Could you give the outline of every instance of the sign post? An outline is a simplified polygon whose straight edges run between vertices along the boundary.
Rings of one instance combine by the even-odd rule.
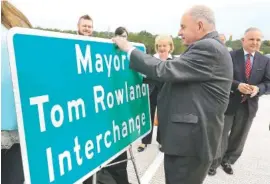
[[[142,76],[128,68],[129,61],[126,53],[116,50],[114,45],[110,40],[73,35],[20,28],[14,28],[10,30],[8,39],[10,58],[10,62],[14,91],[17,115],[26,184],[46,184],[51,183],[56,184],[81,183],[124,151],[130,144],[146,135],[151,129],[148,92],[147,85],[142,83]],[[139,50],[146,51],[143,44],[134,44]]]

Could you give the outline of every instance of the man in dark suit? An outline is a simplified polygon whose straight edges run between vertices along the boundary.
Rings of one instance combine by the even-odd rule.
[[[127,52],[130,57],[130,68],[144,74],[148,77],[158,81],[165,82],[158,96],[158,118],[160,129],[160,139],[165,153],[164,162],[166,184],[201,184],[206,176],[211,163],[213,159],[220,155],[219,144],[220,143],[224,124],[224,114],[229,101],[229,96],[233,75],[232,61],[229,53],[227,49],[219,39],[219,35],[215,30],[215,20],[213,11],[209,8],[205,6],[194,6],[183,15],[181,21],[181,27],[179,33],[183,41],[188,47],[186,51],[178,58],[169,61],[163,62],[134,48],[131,44],[119,37],[112,39],[122,50]]]
[[[221,164],[225,172],[229,174],[233,174],[233,170],[230,164],[234,164],[243,152],[244,147],[252,122],[258,109],[258,101],[260,96],[270,90],[270,59],[264,56],[258,51],[261,45],[262,35],[261,31],[256,28],[248,28],[246,31],[242,41],[243,48],[232,52],[231,53],[234,69],[234,78],[231,91],[229,105],[225,114],[225,123],[221,147],[223,155],[222,158],[214,161],[209,171],[209,175],[213,175],[216,174],[216,168]]]

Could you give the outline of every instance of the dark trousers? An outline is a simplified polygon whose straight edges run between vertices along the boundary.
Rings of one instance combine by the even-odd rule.
[[[201,162],[199,158],[197,157],[192,157],[174,156],[165,154],[164,159],[164,164],[165,176],[166,184],[202,184],[207,174],[211,162],[204,162],[206,163]]]
[[[9,149],[1,149],[1,183],[6,184],[23,184],[24,180],[24,176],[22,162],[20,147],[20,144],[15,144]]]
[[[158,106],[151,104],[150,107],[151,118],[152,128],[150,133],[149,131],[149,135],[148,133],[142,140],[142,143],[145,144],[151,144],[152,140],[153,129],[155,116],[156,107]],[[159,129],[159,127],[157,133],[157,138],[156,138],[158,142],[160,142]]]
[[[239,107],[235,115],[225,115],[224,127],[221,145],[221,150],[223,154],[223,158],[217,159],[213,162],[212,167],[217,168],[220,164],[223,160],[223,162],[227,162],[231,164],[234,164],[242,154],[246,140],[248,136],[249,131],[251,127],[254,116],[251,117],[249,114],[248,105],[247,103],[242,103]]]
[[[112,175],[115,180],[117,184],[129,184],[128,180],[127,165],[127,161],[114,165],[107,167],[106,170]],[[112,163],[113,163],[125,160],[127,159],[127,152],[124,152],[111,162]]]
[[[97,174],[97,184],[129,184],[128,178],[127,167],[127,161],[114,165],[101,169]],[[110,164],[113,163],[125,160],[127,159],[127,152],[124,152],[112,161]],[[85,184],[92,184],[92,176],[82,183]]]

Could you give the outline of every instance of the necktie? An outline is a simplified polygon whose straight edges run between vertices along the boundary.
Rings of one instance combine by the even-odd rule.
[[[245,64],[245,74],[247,81],[249,80],[251,72],[251,67],[252,69],[251,64],[251,59],[250,58],[251,54],[247,54],[247,58]],[[242,99],[241,103],[245,102],[247,100],[248,96],[249,95],[244,95],[242,98]]]
[[[250,54],[247,54],[247,59],[245,65],[245,71],[246,79],[249,80],[251,72],[251,63]]]

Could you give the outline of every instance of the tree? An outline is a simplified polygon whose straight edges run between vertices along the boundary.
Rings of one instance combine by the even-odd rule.
[[[154,44],[156,35],[154,35],[150,33],[145,30],[144,30],[137,33],[130,32],[129,35],[129,40],[133,42],[142,43],[144,44],[146,48],[146,52],[149,54],[155,54],[155,46]],[[180,38],[176,37],[173,40],[175,48],[173,54],[178,55],[182,53],[186,50],[186,46],[184,46],[182,41]],[[232,40],[232,36],[231,34],[229,39],[226,43],[226,45],[232,48],[233,50],[240,49],[242,46],[241,40]],[[94,30],[93,35],[93,36],[97,37],[110,39],[114,36],[114,32],[103,31],[99,32]],[[49,31],[59,32],[73,34],[77,34],[77,32],[73,30],[68,30],[52,29],[37,27],[35,28],[37,29]],[[261,51],[265,54],[270,53],[270,40],[266,40],[262,42]]]
[[[173,38],[174,46],[175,48],[173,53],[174,55],[178,55],[182,53],[186,50],[186,46],[184,46],[181,39],[177,37],[175,38]]]

